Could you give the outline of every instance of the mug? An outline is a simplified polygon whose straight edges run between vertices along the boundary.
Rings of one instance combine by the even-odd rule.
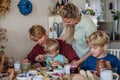
[[[104,70],[100,72],[100,80],[112,80],[113,79],[112,72],[111,70]]]
[[[65,74],[70,74],[70,66],[71,68],[70,64],[68,64],[64,66],[64,70]]]
[[[25,72],[29,71],[30,67],[31,67],[30,64],[31,63],[22,63],[22,67],[21,68],[23,73],[27,73]]]
[[[38,76],[34,76],[32,80],[43,80],[43,76],[41,75],[36,75]]]
[[[118,80],[119,79],[119,75],[115,73],[112,72],[112,70],[104,70],[100,72],[100,80]]]

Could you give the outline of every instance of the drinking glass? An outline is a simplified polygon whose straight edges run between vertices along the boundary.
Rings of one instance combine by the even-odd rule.
[[[22,63],[22,72],[25,73],[28,71],[29,71],[30,67],[31,67],[30,64],[31,63]]]

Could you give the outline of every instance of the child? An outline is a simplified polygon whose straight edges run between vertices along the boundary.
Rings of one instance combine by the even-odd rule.
[[[6,59],[5,55],[1,50],[0,52],[0,73],[1,77],[0,78],[2,77],[2,73],[1,73],[3,69],[5,60]],[[9,80],[14,80],[15,76],[14,74],[14,70],[10,71],[11,74],[9,76]]]
[[[92,52],[91,56],[88,57],[83,63],[80,67],[82,68],[80,69],[89,70],[96,70],[96,61],[102,59],[106,61],[109,61],[111,66],[111,68],[117,68],[117,73],[120,74],[120,63],[119,59],[115,56],[111,54],[107,54],[105,51],[106,48],[109,41],[109,38],[107,34],[105,33],[107,32],[101,31],[97,31],[95,32],[94,32],[89,36],[87,40],[87,44],[89,45],[90,49],[91,53]]]
[[[57,40],[53,39],[49,39],[46,41],[45,50],[47,54],[46,61],[48,67],[54,67],[59,65],[55,65],[54,61],[58,61],[61,65],[61,66],[67,63],[68,63],[68,59],[62,55],[60,54],[59,53],[59,44]],[[52,61],[52,65],[50,64]],[[54,64],[53,65],[53,63],[54,63]]]

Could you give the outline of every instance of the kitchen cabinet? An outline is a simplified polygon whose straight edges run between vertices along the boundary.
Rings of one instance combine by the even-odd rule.
[[[48,27],[48,32],[49,38],[57,38],[61,36],[63,31],[63,26],[62,17],[59,15],[51,15],[53,16],[49,16],[48,21],[48,25],[49,29]]]

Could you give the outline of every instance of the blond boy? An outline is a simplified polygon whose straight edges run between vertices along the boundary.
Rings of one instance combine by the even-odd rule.
[[[109,41],[109,36],[105,33],[107,32],[101,31],[98,31],[94,32],[89,36],[87,40],[87,44],[89,45],[90,49],[91,53],[92,52],[91,56],[88,57],[80,67],[82,68],[80,69],[89,70],[96,70],[96,61],[100,59],[102,59],[110,62],[111,68],[117,68],[117,73],[120,74],[120,60],[115,56],[111,54],[105,52],[105,50],[107,47],[107,45]]]

